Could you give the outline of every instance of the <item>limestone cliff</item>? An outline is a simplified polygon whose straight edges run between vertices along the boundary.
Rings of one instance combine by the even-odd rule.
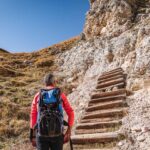
[[[60,71],[64,73],[68,78],[68,82],[74,85],[78,85],[77,88],[72,88],[73,92],[69,96],[73,105],[79,107],[75,107],[76,117],[76,123],[80,118],[81,114],[84,113],[84,109],[87,105],[87,101],[90,99],[90,95],[95,86],[95,82],[99,75],[104,71],[110,70],[114,68],[121,67],[123,68],[127,75],[127,88],[129,92],[128,102],[129,108],[129,113],[127,117],[123,119],[123,124],[122,131],[126,136],[126,140],[119,143],[119,148],[123,150],[127,149],[140,150],[148,150],[150,146],[149,130],[150,118],[150,107],[149,109],[150,101],[150,93],[149,95],[150,87],[150,18],[150,1],[128,0],[90,0],[90,9],[87,13],[86,17],[86,21],[83,33],[81,39],[82,39],[78,45],[70,50],[58,56],[61,67]]]

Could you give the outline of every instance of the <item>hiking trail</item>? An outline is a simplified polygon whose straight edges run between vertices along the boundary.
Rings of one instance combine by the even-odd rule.
[[[71,137],[73,145],[74,150],[106,150],[111,150],[115,149],[116,143],[124,137],[119,133],[119,129],[122,123],[122,118],[126,115],[127,111],[126,96],[126,76],[123,71],[122,68],[117,68],[113,70],[112,70],[101,75],[98,79],[96,89],[92,92],[95,92],[91,95],[91,99],[89,102],[88,106],[85,110],[85,112],[82,117],[79,124],[78,123],[75,130],[75,134]]]

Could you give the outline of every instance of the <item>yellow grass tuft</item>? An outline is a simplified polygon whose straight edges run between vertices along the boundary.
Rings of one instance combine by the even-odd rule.
[[[49,67],[53,65],[54,63],[54,57],[49,57],[47,58],[41,58],[36,61],[35,64],[37,67]]]
[[[5,68],[7,67],[6,66],[4,67],[0,66],[0,76],[6,76],[11,77],[18,76],[22,76],[23,74],[12,69]]]

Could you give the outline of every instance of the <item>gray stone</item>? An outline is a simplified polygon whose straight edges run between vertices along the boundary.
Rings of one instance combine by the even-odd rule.
[[[142,135],[137,137],[137,141],[142,142],[145,140],[145,137]]]

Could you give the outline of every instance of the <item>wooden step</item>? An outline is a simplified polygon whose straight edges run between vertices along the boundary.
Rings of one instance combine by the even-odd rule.
[[[118,75],[124,75],[124,72],[120,70],[118,70],[118,71],[106,74],[104,74],[98,77],[98,81],[108,79],[108,76],[109,78],[114,77]]]
[[[105,79],[101,80],[103,79],[99,80],[98,79],[98,84],[105,82],[111,81],[114,80],[121,78],[124,78],[124,73],[123,75],[119,75]]]
[[[109,133],[105,133],[89,134],[84,134],[71,136],[72,142],[74,144],[78,144],[93,143],[99,143],[103,142],[104,143],[112,141],[117,141],[118,139],[118,133],[116,132],[107,132]]]
[[[102,75],[108,74],[118,71],[123,71],[123,69],[119,67],[119,68],[114,69],[109,71],[104,72]]]
[[[110,78],[115,76],[122,75],[125,73],[122,71],[117,71],[112,73],[111,73],[99,76],[98,80],[102,80]]]
[[[120,108],[122,109],[118,108],[120,109],[112,109],[97,111],[96,112],[94,111],[95,112],[86,113],[83,117],[82,119],[90,119],[99,118],[108,117],[119,116],[123,116],[125,108],[124,109]]]
[[[81,149],[84,150],[113,150],[111,149],[95,149],[91,148],[93,149]]]
[[[116,69],[108,71],[105,72],[100,75],[102,76],[106,75],[120,71],[124,71],[123,70],[122,68],[116,68]]]
[[[115,148],[116,144],[115,143],[114,147],[111,147],[111,148],[107,146],[105,146],[109,148],[91,148],[93,147],[89,148],[83,148],[79,147],[81,148],[77,150],[119,150],[116,146]],[[76,149],[75,148],[75,150],[76,150]]]
[[[121,100],[125,100],[126,98],[125,94],[121,94],[123,95],[111,96],[105,97],[93,99],[89,101],[89,106],[99,104],[97,103],[102,103],[112,101]]]
[[[125,72],[121,69],[117,69],[115,70],[111,70],[113,71],[106,72],[100,75],[101,76],[99,77],[104,76],[118,72]]]
[[[84,144],[74,144],[73,147],[74,150],[119,150],[115,148],[116,144],[116,142],[110,142],[108,143],[90,143],[86,144],[88,143]]]
[[[111,86],[113,85],[114,86],[120,83],[124,83],[123,84],[125,83],[124,78],[121,78],[114,80],[102,83],[97,85],[96,89],[98,89]]]
[[[90,134],[101,133],[114,132],[119,130],[120,126],[119,124],[115,126],[113,126],[100,128],[98,129],[93,129],[95,128],[91,129],[93,128],[89,129],[81,129],[75,130],[75,134],[77,135],[78,134]]]
[[[113,150],[111,149],[98,149],[100,148],[96,149],[90,148],[92,149],[82,149],[83,150]],[[81,150],[81,149],[80,149],[80,150]]]
[[[73,150],[81,150],[85,149],[96,150],[94,149],[99,150],[118,150],[116,147],[116,145],[118,141],[111,141],[113,142],[99,143],[87,143],[83,144],[85,143],[79,144],[74,144],[73,148],[75,149]]]
[[[103,97],[114,96],[124,94],[126,95],[126,89],[117,89],[119,90],[109,92],[105,92],[92,94],[91,99],[102,98]]]
[[[84,115],[86,115],[98,113],[108,112],[109,114],[109,110],[111,113],[113,111],[124,110],[124,111],[128,108],[126,107],[119,107],[115,108],[111,108],[107,109],[97,110],[89,112],[85,112]]]
[[[103,122],[108,121],[112,121],[117,119],[121,119],[118,117],[106,117],[104,118],[89,119],[84,119],[82,120],[81,118],[80,123],[90,123],[102,121]]]
[[[86,123],[81,123],[77,125],[76,130],[81,129],[97,129],[106,127],[110,127],[121,124],[123,122],[120,120],[116,120],[114,121],[100,122]]]
[[[107,149],[101,148],[103,149],[99,148],[95,149],[91,148],[92,149],[82,149],[83,150],[115,150],[117,149],[113,149],[111,148]],[[80,150],[81,150],[81,149],[80,149]]]
[[[108,86],[101,88],[99,88],[93,91],[96,93],[101,92],[109,92],[106,90],[113,91],[114,91],[114,87],[116,91],[116,89],[121,89],[125,87],[125,82],[124,82],[117,84]]]
[[[75,130],[75,134],[77,135],[78,134],[89,134],[102,133],[108,132],[108,128],[103,128],[99,129],[85,129]]]
[[[89,112],[102,109],[106,109],[118,107],[124,106],[124,101],[122,100],[118,100],[114,101],[104,102],[96,105],[96,104],[93,106],[89,107],[84,110],[87,112]]]
[[[123,72],[118,71],[118,72],[110,74],[104,76],[100,76],[98,79],[98,81],[101,80],[107,79],[115,76],[122,75],[123,75]]]

